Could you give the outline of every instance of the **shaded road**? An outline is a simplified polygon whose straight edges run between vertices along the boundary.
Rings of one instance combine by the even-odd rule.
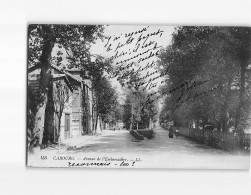
[[[143,159],[140,167],[151,168],[192,168],[199,169],[197,168],[208,169],[239,169],[248,168],[250,164],[250,160],[249,156],[236,155],[217,149],[188,140],[183,137],[168,138],[168,131],[158,126],[155,130],[155,135],[153,139],[145,139],[141,141],[138,141],[125,130],[121,131],[106,131],[100,136],[93,143],[74,148],[68,152],[72,153],[79,154],[100,154],[115,157],[128,156],[136,158],[139,157]]]
[[[58,167],[63,166],[67,166],[67,161],[52,160],[56,157],[61,156],[74,157],[75,161],[73,162],[87,162],[84,158],[97,159],[98,157],[101,159],[107,158],[108,159],[126,159],[125,162],[129,162],[130,166],[122,168],[134,167],[135,168],[161,168],[184,169],[248,169],[250,165],[250,158],[247,154],[246,156],[233,154],[188,140],[182,137],[168,138],[168,131],[160,127],[155,129],[155,135],[153,139],[149,139],[145,138],[145,140],[139,141],[130,135],[129,131],[125,130],[117,131],[113,131],[107,130],[103,131],[101,135],[95,136],[84,136],[74,139],[69,139],[68,144],[58,149],[53,149],[49,151],[49,149],[43,150],[30,158],[31,160],[31,165],[49,167],[53,166]],[[109,167],[121,168],[120,163],[122,162],[110,161],[114,164]],[[45,161],[39,159],[41,155],[47,155],[49,160]],[[132,164],[136,159],[140,159],[140,161],[136,162],[133,167]]]
[[[75,152],[86,152],[119,153],[157,153],[162,152],[173,153],[202,154],[223,154],[227,152],[203,145],[194,142],[186,139],[180,136],[177,139],[174,135],[174,138],[168,138],[168,131],[160,127],[155,129],[155,134],[154,138],[150,139],[145,138],[145,139],[141,141],[137,140],[132,136],[131,136],[127,130],[115,131],[104,131],[103,135],[98,137],[98,139],[89,144],[81,146],[81,143],[78,147],[70,149],[70,151]]]

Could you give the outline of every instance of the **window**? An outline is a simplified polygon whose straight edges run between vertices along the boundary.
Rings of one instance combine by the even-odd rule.
[[[69,131],[70,129],[70,114],[65,114],[65,131]]]
[[[79,121],[79,113],[72,113],[73,122],[74,121],[76,121],[74,122]]]

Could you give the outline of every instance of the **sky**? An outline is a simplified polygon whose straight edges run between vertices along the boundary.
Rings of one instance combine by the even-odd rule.
[[[106,26],[104,30],[104,35],[109,36],[118,36],[124,33],[134,32],[140,29],[142,29],[142,27],[147,27],[147,25],[108,25],[110,26]],[[156,37],[153,39],[160,43],[160,45],[166,46],[170,44],[171,42],[172,36],[172,32],[173,34],[175,26],[163,26],[153,25],[149,25],[149,31],[151,32],[160,29],[164,31],[163,35],[160,37]],[[103,42],[100,40],[98,40],[92,47],[91,52],[92,50],[93,54],[99,54],[105,57],[110,57],[111,55],[111,53],[106,52],[104,46],[106,42],[105,41]]]
[[[158,47],[160,46],[164,48],[170,44],[172,39],[172,34],[176,28],[174,26],[142,25],[108,25],[110,26],[105,26],[104,36],[111,37],[108,43],[108,39],[103,40],[105,41],[97,40],[96,42],[91,48],[91,53],[94,54],[100,55],[104,57],[109,58],[115,55],[118,50],[118,53],[127,52],[127,55],[122,56],[118,58],[113,61],[113,65],[116,67],[122,64],[116,65],[116,63],[129,58],[145,51],[152,48],[156,43]],[[138,64],[138,59],[141,57],[145,57],[149,55],[150,51],[146,53],[146,54],[129,61],[127,63],[134,61],[139,65],[138,68],[132,65],[131,70],[133,67],[136,71],[140,67],[146,67],[147,63],[155,62],[158,58],[155,56],[151,57],[151,59],[139,62]],[[116,79],[111,79],[112,85],[117,88],[117,90],[122,97],[123,95],[123,89],[119,83]],[[116,49],[120,42],[122,44],[126,42],[128,38],[128,33],[134,34],[131,36],[133,39],[131,43],[124,46],[116,50]],[[144,76],[147,74],[147,71],[152,72],[154,71],[154,67],[152,68],[148,68],[143,71],[141,71],[141,75]],[[155,43],[148,47],[140,48],[145,44],[151,44],[150,42]],[[137,46],[139,42],[140,46],[137,52],[132,52]],[[111,50],[107,52],[108,45],[111,44]],[[161,80],[158,80],[156,89],[157,89]],[[141,29],[147,29],[139,33],[136,32],[143,30]],[[141,39],[139,38],[141,34]],[[131,55],[128,54],[131,53]]]

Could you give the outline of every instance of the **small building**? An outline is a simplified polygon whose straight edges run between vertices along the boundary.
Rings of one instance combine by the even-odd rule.
[[[52,89],[53,93],[51,102],[53,102],[50,110],[54,113],[53,120],[48,127],[44,126],[44,132],[50,131],[50,137],[53,138],[53,142],[63,141],[70,138],[78,137],[82,135],[87,134],[92,132],[92,101],[93,95],[91,87],[91,82],[88,77],[84,77],[80,75],[80,71],[76,70],[63,70],[58,67],[54,65],[51,65],[51,73],[53,80],[53,84]],[[28,83],[29,89],[35,93],[39,88],[40,69],[31,68],[28,74]],[[50,128],[51,130],[45,129]]]

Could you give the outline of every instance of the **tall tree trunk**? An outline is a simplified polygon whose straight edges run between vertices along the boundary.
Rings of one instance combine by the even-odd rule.
[[[58,117],[58,133],[57,138],[59,146],[61,145],[61,139],[62,141],[61,135],[62,137],[61,132],[61,121],[62,113],[60,117]]]
[[[55,126],[54,125],[54,109],[53,92],[53,87],[52,80],[48,83],[50,83],[48,87],[49,87],[47,95],[48,95],[48,99],[45,111],[45,115],[44,128],[42,144],[45,145],[52,143],[53,143],[54,137]]]
[[[236,112],[235,123],[235,129],[236,131],[238,127],[240,123],[240,121],[241,115],[244,101],[245,87],[245,80],[246,66],[246,62],[244,61],[242,65],[241,63],[241,69],[240,88],[239,102],[238,107]]]
[[[95,127],[95,133],[94,134],[98,133],[97,132],[97,128],[98,124],[99,119],[98,121],[99,114],[97,112],[96,116]]]
[[[100,127],[101,133],[104,127],[104,125],[103,127],[104,123],[102,117],[100,117]]]
[[[199,118],[197,118],[197,123],[196,128],[198,131],[199,127]]]
[[[89,126],[89,110],[88,106],[89,102],[88,99],[88,94],[86,94],[87,92],[85,84],[83,87],[82,94],[82,123],[84,134],[88,134]]]
[[[90,133],[92,133],[93,134],[95,130],[95,113],[96,103],[96,99],[94,99],[94,93],[92,89],[91,93],[92,97],[92,108],[90,112],[91,112],[91,118],[90,116],[91,120],[91,126]]]
[[[229,102],[231,91],[231,81],[229,80],[227,85],[227,89],[226,89],[227,91],[225,95],[224,102],[221,109],[221,125],[222,131],[227,131],[228,114],[228,108]]]
[[[39,138],[39,144],[41,147],[44,133],[45,111],[48,101],[48,91],[50,83],[51,78],[50,65],[51,53],[54,46],[55,40],[52,36],[51,30],[49,26],[43,26],[44,35],[43,40],[44,38],[44,42],[42,52],[40,59],[41,66],[40,81],[40,87],[39,89],[40,95],[43,99],[43,101],[41,105],[40,105],[36,114],[35,121],[35,127],[33,132],[38,132]]]
[[[34,131],[37,135],[38,133],[39,140],[39,144],[41,147],[42,143],[44,128],[45,114],[45,110],[47,102],[47,95],[48,94],[44,93],[40,95],[44,96],[43,97],[43,105],[39,107],[35,116],[34,128],[33,133]]]
[[[131,117],[130,130],[134,129],[133,128],[133,120],[134,122],[133,115],[133,111],[134,107],[133,109],[133,104],[132,102],[131,109]]]

